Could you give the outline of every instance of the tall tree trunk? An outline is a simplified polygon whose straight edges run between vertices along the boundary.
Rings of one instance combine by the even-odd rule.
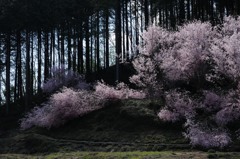
[[[86,49],[86,54],[85,52],[86,56],[86,80],[89,81],[90,81],[90,47],[89,42],[90,44],[89,40],[90,36],[89,38],[89,17],[87,17],[85,21],[85,33]]]
[[[45,42],[44,40],[45,44],[44,48],[45,46],[45,56],[44,61],[45,59],[44,66],[44,81],[46,82],[49,77],[49,36],[47,31],[45,31],[45,36],[44,34],[45,37],[44,38]]]
[[[93,57],[93,35],[94,37],[93,31],[94,33],[93,28],[93,16],[91,16],[90,21],[91,21],[90,24],[90,32],[91,30],[90,39],[90,70],[93,71],[93,60],[94,62]]]
[[[240,15],[240,1],[239,0],[235,0],[235,5],[233,6],[237,7],[235,9],[236,14]]]
[[[31,79],[30,88],[30,95],[32,96],[34,93],[34,88],[33,90],[34,84],[34,32],[31,33],[30,50],[31,48],[30,53],[31,53],[30,57],[31,57],[30,62],[31,66],[30,64],[30,81]]]
[[[175,30],[176,24],[176,20],[174,14],[174,7],[172,6],[174,6],[173,2],[170,2],[170,8],[169,6],[170,12],[170,19],[171,29]],[[182,23],[183,19],[182,21],[180,17],[180,23]]]
[[[60,38],[61,34],[61,30],[59,27],[57,30],[57,43],[58,57],[58,62],[57,60],[58,64],[58,68],[60,68],[62,59],[61,58],[61,36]]]
[[[123,62],[126,58],[126,50],[125,46],[126,48],[125,43],[125,9],[124,8],[125,4],[124,6],[125,1],[124,0],[121,9],[122,7],[122,18],[121,16],[122,22],[122,37],[121,35],[122,39],[122,58],[121,58]]]
[[[80,22],[79,31],[78,46],[78,73],[83,74],[84,70],[84,66],[83,55],[83,32],[82,34],[83,30],[83,26],[82,26],[83,24],[81,19]]]
[[[121,46],[121,0],[117,0],[116,8],[115,13],[116,14],[115,21],[115,29],[116,45],[116,82],[120,81],[119,80],[119,58],[121,54],[122,50],[121,49],[122,44]]]
[[[25,109],[26,111],[29,110],[31,101],[31,77],[30,62],[30,37],[29,32],[30,31],[26,30],[26,83],[25,87],[26,85],[25,91],[26,89],[25,102]]]
[[[15,87],[17,92],[16,93],[14,96],[16,96],[13,98],[17,99],[22,98],[23,94],[22,93],[22,69],[21,54],[21,31],[19,30],[17,31],[16,40],[17,49],[16,56],[16,80],[18,81],[15,81]]]
[[[185,4],[185,0],[181,0],[179,1],[180,5],[179,10],[180,8],[179,12],[180,12],[179,16],[180,14],[180,19],[179,20],[180,24],[183,24],[185,19],[185,11],[186,13]],[[173,9],[173,4],[172,7]]]
[[[71,28],[69,23],[68,30],[68,34],[67,41],[68,45],[67,43],[68,49],[68,70],[71,70],[72,66],[72,58],[71,60],[72,55],[71,44],[72,46],[71,41],[71,36],[72,32],[71,34],[72,31],[70,30],[73,28]]]
[[[52,76],[52,69],[53,55],[52,39],[52,34],[53,30],[52,29],[49,33],[49,46],[48,44],[49,50],[49,78],[53,77]]]
[[[165,9],[165,27],[168,28],[169,28],[168,21],[169,20],[168,13],[168,8],[166,4]]]
[[[209,4],[210,3],[209,5],[209,9],[210,19],[213,25],[215,25],[214,18],[214,1],[212,0],[210,0]]]
[[[97,48],[98,50],[97,45],[97,30],[94,35],[95,39],[94,37],[94,58],[95,56],[94,60],[94,64],[95,64],[93,69],[95,73],[96,71],[97,73]]]
[[[56,47],[55,40],[55,30],[54,28],[51,32],[51,43],[52,57],[52,61],[51,68],[54,68],[56,67],[56,56],[55,45]],[[52,69],[51,70],[52,73]]]
[[[73,33],[73,55],[72,59],[73,63],[72,62],[73,67],[73,71],[76,72],[76,59],[77,45],[77,41],[76,43],[77,39],[76,33],[76,29],[74,26]]]
[[[125,13],[126,27],[126,60],[129,61],[129,27],[128,12],[128,4],[126,0],[125,7]]]
[[[163,23],[162,22],[162,16],[163,18],[162,14],[162,10],[159,6],[159,11],[158,9],[159,15],[159,24],[161,27]]]
[[[190,0],[187,0],[187,20],[190,20],[191,19],[190,14],[191,13],[190,8]]]
[[[141,9],[140,18],[141,23],[140,21],[141,27],[140,26],[140,31],[142,34],[145,29],[145,18],[144,20],[145,16],[144,11],[145,10],[144,5],[144,0],[142,0],[140,1],[141,7],[140,11]],[[141,45],[142,47],[142,42],[143,40],[141,36],[141,38]]]
[[[52,72],[53,62],[53,37],[52,37],[54,33],[53,34],[54,30],[55,29],[51,29],[51,30],[49,34],[49,41],[50,39],[49,46],[49,78],[53,77],[52,76]]]
[[[2,105],[2,81],[0,80],[0,108]],[[2,78],[2,73],[3,69],[4,65],[3,67],[3,62],[1,58],[0,60],[0,79],[3,79]],[[2,37],[1,39],[2,35],[0,32],[0,37],[1,35],[0,40],[0,49],[2,46]]]
[[[7,33],[6,34],[5,42],[6,48],[6,60],[5,58],[6,62],[5,60],[6,68],[6,114],[10,113],[9,112],[11,99],[10,81],[11,83],[10,78],[10,64],[11,48],[11,38],[10,40],[11,33],[9,32]]]
[[[129,7],[130,12],[129,17],[130,15],[129,19],[130,17],[130,35],[131,35],[130,39],[131,49],[131,53],[133,53],[133,46],[134,48],[133,43],[133,18],[131,12],[132,14],[132,0],[130,0],[130,9]]]
[[[18,72],[18,66],[16,62],[15,68],[15,72],[14,87],[14,100],[13,98],[14,102],[13,100],[14,104],[18,98],[19,94],[18,96],[18,89],[17,91],[18,86],[17,88],[18,84],[18,76],[17,78]],[[15,61],[17,62],[18,57],[18,53],[16,51],[16,57]]]
[[[100,69],[100,37],[99,39],[100,35],[100,28],[99,27],[100,23],[99,18],[100,20],[99,12],[98,10],[97,15],[97,25],[96,23],[97,27],[97,32],[96,37],[97,35],[96,44],[96,58],[97,62],[96,60],[97,66],[97,71],[101,70]]]
[[[42,38],[41,33],[42,35],[40,28],[38,31],[38,79],[37,77],[38,81],[38,93],[42,92],[41,91],[41,85],[42,75],[41,77],[42,73],[41,72],[42,58],[41,52],[42,48]]]
[[[139,44],[139,30],[138,15],[138,1],[135,1],[135,36],[136,40],[135,43],[136,41],[136,46],[140,45]],[[136,55],[140,54],[139,53],[139,51],[137,47],[136,48]]]
[[[17,42],[18,40],[17,45],[19,54],[17,63],[18,65],[18,93],[20,98],[22,99],[23,97],[23,87],[22,72],[22,53],[21,49],[22,51],[21,46],[21,32],[19,32],[17,36]]]
[[[148,6],[149,8],[149,4],[148,0],[144,0],[144,7],[145,21],[145,28],[146,30],[149,24],[149,11]]]
[[[62,25],[61,28],[61,64],[62,66],[60,67],[66,67],[64,66],[65,64],[65,47],[64,49],[65,45],[64,43],[65,41],[65,37],[64,33],[65,33],[64,29],[64,25]]]
[[[106,58],[105,56],[106,60],[106,68],[110,67],[109,66],[109,10],[107,9],[105,10],[106,14],[106,18],[105,16],[106,20],[105,18],[106,22],[106,27],[105,25],[106,33],[106,54],[105,52]]]
[[[195,5],[196,1],[195,3],[196,0],[191,0],[191,10],[192,14],[191,19],[196,19],[197,15],[196,17],[197,12],[196,9],[196,3]]]

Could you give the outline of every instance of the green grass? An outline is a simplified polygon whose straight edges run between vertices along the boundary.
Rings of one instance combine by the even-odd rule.
[[[13,154],[4,154],[0,155],[0,159],[71,159],[69,158],[76,159],[210,159],[208,158],[224,159],[228,158],[229,159],[239,159],[240,157],[240,152],[223,153],[223,152],[210,153],[198,151],[172,151],[150,152],[145,152],[135,151],[133,152],[80,152],[58,153],[54,153],[46,155],[46,154],[31,155]]]

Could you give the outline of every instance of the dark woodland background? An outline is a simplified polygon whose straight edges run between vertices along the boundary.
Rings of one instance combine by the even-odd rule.
[[[116,74],[114,64],[118,66],[121,61],[129,61],[138,54],[137,46],[142,44],[141,33],[151,24],[155,24],[171,30],[177,29],[177,27],[185,22],[194,20],[209,21],[214,25],[221,23],[224,16],[240,14],[240,0],[0,0],[0,76],[1,80],[0,85],[0,104],[2,112],[8,113],[17,107],[22,110],[28,110],[35,101],[41,94],[41,87],[44,81],[51,77],[54,68],[64,67],[75,72],[86,75],[86,80],[90,82],[96,79],[111,77],[112,81],[127,79],[125,70]],[[108,75],[113,74],[113,78]]]

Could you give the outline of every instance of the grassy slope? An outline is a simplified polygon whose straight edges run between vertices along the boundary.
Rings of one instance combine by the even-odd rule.
[[[160,145],[163,144],[173,144],[177,143],[180,144],[184,143],[186,147],[186,142],[183,138],[180,129],[182,127],[173,127],[166,124],[160,123],[156,115],[160,106],[157,102],[134,100],[128,100],[126,101],[116,101],[109,103],[107,107],[80,118],[70,121],[63,126],[50,130],[34,128],[27,131],[22,132],[18,130],[16,120],[2,121],[1,126],[4,129],[0,135],[0,145],[1,143],[0,152],[3,153],[27,153],[46,152],[69,151],[78,150],[101,151],[118,151],[147,150],[157,150],[164,149],[168,147],[175,147],[171,145]],[[183,145],[178,145],[176,147],[180,147]]]
[[[107,107],[77,119],[70,121],[63,126],[50,130],[35,128],[25,131],[18,131],[18,120],[11,118],[4,118],[4,120],[0,120],[0,154],[4,154],[8,154],[8,158],[12,154],[42,154],[49,154],[50,156],[44,156],[51,158],[51,155],[59,155],[67,158],[65,153],[68,152],[70,156],[85,155],[85,158],[93,158],[94,153],[87,153],[87,152],[79,154],[75,151],[106,152],[112,152],[141,151],[178,150],[190,150],[191,148],[186,140],[182,136],[181,125],[161,123],[158,119],[156,114],[160,107],[161,103],[158,101],[150,101],[129,100],[125,101],[116,101],[109,103]],[[125,153],[119,154],[121,156],[129,155],[138,158],[143,158],[144,153],[136,152],[131,154]],[[119,155],[116,153],[110,153],[109,155],[104,153],[97,153],[97,158],[114,158],[110,155]],[[20,158],[26,157],[30,158],[34,156],[20,156]],[[187,156],[192,156],[193,154],[188,153]],[[0,158],[4,158],[4,155],[1,155]],[[177,152],[181,154],[187,152]],[[201,155],[207,156],[207,154],[205,153]],[[155,154],[161,156],[164,154]],[[150,153],[150,156],[155,155]],[[105,155],[108,157],[101,157]],[[198,152],[193,152],[194,154]]]

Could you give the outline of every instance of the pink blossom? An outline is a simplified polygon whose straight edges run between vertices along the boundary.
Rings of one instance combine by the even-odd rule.
[[[166,100],[165,106],[164,108],[160,110],[159,115],[158,113],[159,118],[165,121],[170,121],[174,122],[183,119],[185,119],[193,117],[195,114],[195,110],[194,112],[195,106],[192,100],[187,94],[187,92],[178,92],[177,90],[173,90],[171,91],[166,93],[165,96],[165,102]]]
[[[175,43],[169,49],[165,50],[159,58],[161,58],[162,63],[159,64],[159,66],[163,71],[166,75],[168,79],[175,80],[187,80],[192,77],[193,77],[197,74],[199,74],[203,71],[204,67],[202,67],[205,63],[209,56],[210,52],[211,41],[214,36],[214,31],[212,31],[212,27],[210,23],[204,23],[197,21],[192,23],[186,24],[182,27],[180,27],[178,32],[172,33],[174,37]]]
[[[56,127],[61,125],[65,123],[69,120],[89,113],[95,110],[102,108],[104,105],[104,101],[102,97],[86,91],[75,91],[69,88],[63,88],[61,92],[56,93],[52,95],[48,103],[46,103],[41,107],[35,107],[31,112],[27,113],[25,117],[21,120],[21,129],[27,129],[33,126],[43,127],[47,128]]]
[[[146,95],[142,91],[132,90],[134,89],[129,89],[127,85],[123,83],[119,83],[116,87],[117,88],[109,86],[104,83],[98,82],[96,86],[95,85],[95,90],[94,94],[101,96],[106,99],[144,99]]]
[[[188,120],[188,124],[185,125],[188,126],[187,132],[183,134],[186,138],[190,139],[190,143],[194,146],[200,146],[206,148],[212,148],[216,147],[219,148],[223,148],[227,146],[232,142],[231,139],[226,131],[222,130],[214,129],[211,130],[202,126],[202,125],[197,124],[193,124],[193,122],[189,122]]]

